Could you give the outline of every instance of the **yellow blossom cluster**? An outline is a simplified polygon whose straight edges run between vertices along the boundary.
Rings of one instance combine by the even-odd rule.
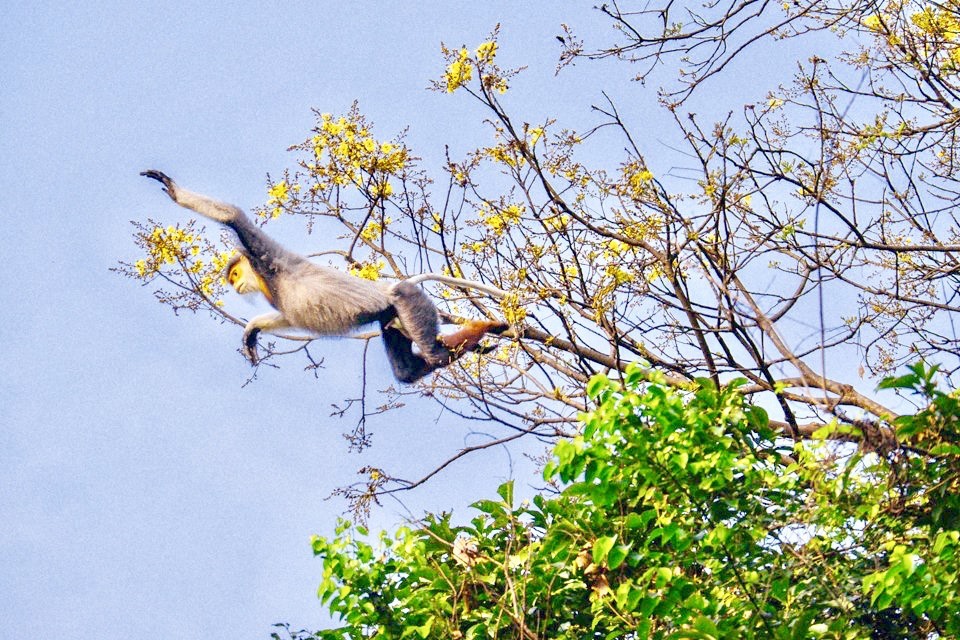
[[[646,215],[642,217],[623,218],[618,220],[620,232],[627,237],[637,242],[643,242],[658,234],[662,231],[664,224],[664,219],[657,215]]]
[[[496,55],[498,47],[497,43],[494,41],[487,41],[479,45],[476,51],[478,61],[483,64],[487,64],[492,63]]]
[[[648,283],[652,283],[661,278],[665,277],[665,273],[662,267],[659,263],[655,263],[646,271],[645,278]]]
[[[543,219],[543,223],[547,230],[553,232],[561,232],[565,230],[570,226],[571,218],[568,214],[558,214]]]
[[[522,217],[527,208],[521,204],[513,203],[508,205],[495,208],[487,206],[481,209],[479,213],[480,217],[483,222],[495,236],[500,236],[506,230],[520,222]]]
[[[506,322],[512,325],[521,323],[527,317],[527,312],[525,308],[520,305],[519,296],[518,292],[510,292],[500,300],[500,307]]]
[[[196,256],[200,251],[200,246],[196,244],[197,236],[182,228],[172,225],[165,228],[158,226],[153,229],[149,235],[142,237],[149,257],[137,261],[134,266],[140,278],[145,278],[157,272],[164,265],[169,265],[184,261],[189,256]]]
[[[612,280],[615,285],[619,285],[630,282],[635,281],[635,276],[631,273],[627,271],[617,264],[610,264],[605,267],[606,275]]]
[[[384,262],[381,260],[374,263],[360,263],[351,265],[349,269],[349,273],[355,276],[365,279],[373,281],[379,280],[381,276],[381,272],[385,266]]]
[[[220,289],[227,285],[225,274],[226,265],[236,252],[232,251],[222,251],[215,254],[208,264],[198,258],[187,271],[195,275],[197,289],[204,297],[211,299],[219,296]],[[215,300],[216,306],[222,306],[222,301]]]
[[[385,217],[382,222],[375,220],[368,221],[360,233],[360,238],[368,242],[379,242],[383,234],[384,229],[393,221],[390,217]]]
[[[276,203],[281,204],[285,202],[289,199],[289,188],[285,180],[283,180],[274,184],[268,191],[269,198],[268,203]]]
[[[479,156],[514,168],[525,166],[526,160],[518,144],[512,140],[506,140],[490,147],[482,148],[479,152]],[[503,139],[503,130],[497,130],[497,138]]]
[[[467,242],[462,245],[463,250],[478,254],[484,253],[491,246],[487,241],[479,240],[480,241]]]
[[[322,114],[320,123],[309,143],[316,161],[306,166],[317,180],[313,191],[325,190],[333,186],[355,186],[369,189],[372,197],[386,197],[394,193],[388,178],[401,175],[410,163],[409,151],[401,144],[390,142],[380,142],[373,138],[359,113],[352,111],[346,116],[342,116],[335,120],[331,114]]]
[[[960,67],[960,21],[957,16],[957,8],[955,3],[950,11],[941,7],[926,6],[922,11],[911,14],[910,20],[914,26],[914,36],[920,36],[924,44],[925,54],[929,56],[942,56],[943,65],[950,70],[956,72]]]
[[[270,216],[275,219],[282,214],[283,209],[282,205],[290,200],[290,190],[299,191],[299,185],[289,186],[285,180],[273,184],[268,190],[268,196],[267,205],[270,209]],[[260,212],[261,217],[267,214],[264,212]]]
[[[199,235],[187,229],[172,225],[167,227],[156,226],[148,233],[138,233],[139,242],[146,251],[146,258],[138,260],[132,265],[137,278],[149,280],[165,267],[179,267],[188,279],[193,291],[220,306],[222,303],[216,299],[225,285],[224,270],[235,251],[213,252],[211,246]],[[209,261],[203,258],[204,253],[213,254]]]
[[[440,86],[450,93],[469,83],[473,78],[473,73],[475,68],[483,72],[481,78],[484,87],[505,93],[508,87],[506,80],[494,62],[499,47],[493,39],[480,44],[475,51],[475,57],[471,57],[471,52],[465,47],[452,51],[444,48],[443,52],[448,61]]]
[[[623,180],[620,186],[620,193],[633,199],[639,199],[651,189],[654,177],[651,171],[640,161],[633,161],[622,166],[621,171],[623,176]]]
[[[889,2],[882,12],[868,15],[861,20],[861,24],[867,29],[886,41],[889,46],[894,47],[907,43],[918,49],[923,58],[928,59],[924,64],[933,61],[947,70],[955,71],[960,68],[960,19],[958,15],[956,3],[947,3],[943,5],[927,4],[921,10],[907,14],[905,3]]]
[[[451,93],[472,79],[473,69],[473,64],[469,52],[465,47],[460,49],[456,56],[448,66],[444,75],[444,80],[446,84],[446,90]]]
[[[527,133],[529,137],[529,143],[531,147],[535,146],[540,139],[542,138],[545,132],[542,127],[533,127],[528,130]]]
[[[928,6],[922,10],[911,15],[911,22],[924,33],[931,35],[940,36],[948,40],[956,40],[960,33],[960,22],[956,14],[956,6],[951,12],[941,7]]]
[[[215,273],[219,273],[221,277],[221,284],[227,284],[227,275],[225,271],[227,265],[230,261],[238,252],[235,250],[230,250],[226,251],[221,251],[216,253],[211,260],[211,270]]]
[[[633,249],[631,245],[618,239],[610,239],[604,244],[606,245],[603,254],[605,258],[619,258]]]

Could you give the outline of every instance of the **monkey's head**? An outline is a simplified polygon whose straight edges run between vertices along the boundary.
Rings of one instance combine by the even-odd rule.
[[[238,252],[227,264],[225,270],[228,283],[241,295],[245,295],[260,292],[272,303],[272,297],[263,279],[254,269],[247,255]]]

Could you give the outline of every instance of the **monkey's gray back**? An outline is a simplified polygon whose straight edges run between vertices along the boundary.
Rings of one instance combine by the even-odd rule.
[[[391,306],[384,286],[368,280],[316,265],[306,260],[288,266],[288,270],[279,274],[274,283],[276,291],[276,307],[293,326],[309,330],[321,335],[343,335],[360,325],[384,319],[390,314]]]

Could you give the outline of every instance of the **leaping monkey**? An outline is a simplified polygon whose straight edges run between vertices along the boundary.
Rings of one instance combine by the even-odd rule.
[[[274,331],[286,328],[299,328],[319,335],[342,336],[363,325],[378,322],[394,375],[402,383],[412,383],[438,368],[447,366],[468,351],[475,350],[485,334],[500,334],[509,327],[500,321],[470,320],[454,334],[440,335],[437,309],[422,289],[409,281],[382,284],[316,265],[305,257],[286,249],[268,236],[239,208],[181,188],[161,171],[149,170],[140,174],[158,181],[175,203],[222,224],[235,231],[242,247],[240,255],[227,266],[229,283],[241,294],[261,292],[277,311],[253,317],[244,328],[242,353],[255,365],[258,361],[257,338],[260,331]],[[486,292],[503,293],[482,286]],[[434,275],[438,280],[457,280]],[[413,352],[413,342],[420,352]]]

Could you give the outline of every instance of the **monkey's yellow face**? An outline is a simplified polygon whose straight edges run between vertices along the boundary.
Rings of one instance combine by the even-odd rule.
[[[231,268],[228,274],[227,279],[230,285],[239,293],[243,295],[259,292],[266,293],[260,278],[254,271],[246,258],[240,258]]]

